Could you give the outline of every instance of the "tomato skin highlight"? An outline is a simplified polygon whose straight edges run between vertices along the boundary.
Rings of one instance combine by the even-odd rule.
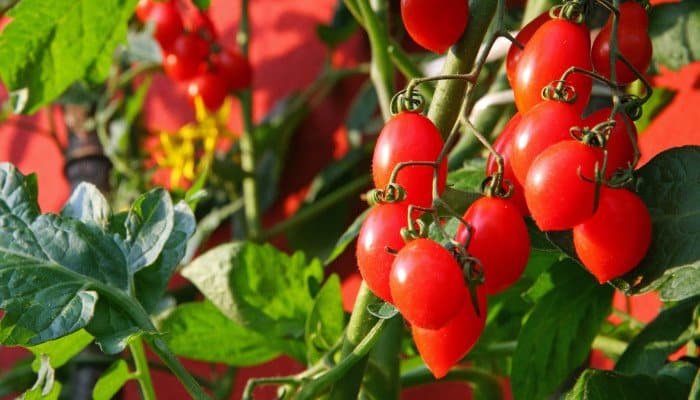
[[[525,184],[525,195],[532,217],[539,228],[544,231],[569,229],[594,215],[595,184],[580,177],[578,173],[590,180],[594,179],[594,173],[596,164],[602,167],[603,153],[602,149],[584,144],[574,140],[558,142],[542,152],[533,163],[529,171]]]
[[[390,271],[396,255],[387,252],[387,247],[395,251],[399,251],[404,247],[405,243],[400,233],[401,228],[406,226],[408,209],[406,205],[391,203],[384,203],[376,206],[369,212],[361,228],[358,236],[356,254],[359,271],[366,283],[373,293],[386,302],[393,303],[389,283]]]
[[[439,132],[429,119],[415,112],[401,112],[387,122],[380,133],[374,150],[372,164],[372,172],[375,188],[384,189],[389,182],[394,168],[399,162],[418,161],[435,161],[443,147],[443,141]],[[423,207],[430,207],[432,203],[432,193],[433,167],[424,165],[405,166],[398,172],[396,182],[406,190],[407,197],[402,203],[411,204]],[[441,195],[445,185],[447,172],[447,163],[444,159],[439,167],[438,180],[438,191]]]
[[[444,53],[462,34],[466,28],[469,14],[468,4],[466,0],[401,0],[401,14],[406,30],[413,40],[423,47],[438,54]]]
[[[200,71],[202,62],[204,63],[209,52],[209,45],[205,40],[198,36],[193,34],[181,34],[173,43],[169,52],[164,52],[163,68],[168,76],[172,79],[177,81],[181,81],[193,78]]]
[[[452,366],[453,366],[471,350],[478,340],[484,328],[487,314],[487,301],[485,291],[482,284],[476,290],[479,307],[479,315],[476,314],[471,298],[466,299],[457,315],[443,327],[437,330],[424,329],[416,326],[412,326],[412,335],[419,353],[434,376],[438,379],[444,377]]]
[[[223,103],[227,95],[226,84],[225,80],[217,74],[211,73],[205,73],[195,77],[188,85],[188,96],[193,103],[197,95],[201,96],[204,104],[209,110],[218,110]]]
[[[390,272],[390,291],[396,307],[407,321],[416,326],[428,329],[439,329],[451,320],[460,310],[462,304],[468,296],[468,291],[464,282],[464,276],[460,267],[450,253],[439,244],[428,239],[419,238],[407,243],[404,247],[396,256]]]
[[[530,252],[530,243],[528,230],[522,217],[516,207],[505,199],[485,196],[473,203],[464,214],[463,219],[471,226],[471,235],[466,252],[480,261],[484,271],[484,285],[487,295],[494,295],[506,289],[515,283],[521,276],[526,266]],[[468,231],[464,225],[460,225],[454,238],[459,242],[464,244],[467,239]]]
[[[577,109],[568,103],[552,100],[548,100],[537,105],[527,112],[522,114],[522,118],[515,129],[511,145],[512,147],[510,158],[513,171],[520,183],[524,186],[530,166],[539,154],[552,145],[558,142],[572,139],[570,132],[572,126],[581,126],[583,122]]]
[[[644,257],[651,243],[652,226],[649,211],[640,198],[634,193],[625,189],[617,189],[602,187],[597,211],[591,218],[573,228],[574,247],[579,258],[587,269],[592,273],[601,284],[620,276],[634,269]]]
[[[512,192],[510,197],[506,199],[514,205],[523,216],[528,216],[529,212],[524,195],[524,189],[514,173],[511,160],[512,154],[512,144],[515,131],[522,117],[520,113],[516,113],[508,122],[494,142],[492,146],[496,152],[502,156],[504,165],[503,176],[504,181],[508,181],[512,184]],[[496,159],[490,152],[486,162],[486,175],[492,175],[497,171],[498,167]],[[507,190],[507,186],[504,182],[503,189]]]
[[[615,124],[610,133],[607,143],[608,156],[605,177],[610,178],[616,170],[628,168],[634,161],[635,154],[630,133],[636,144],[637,138],[637,131],[633,122],[625,115],[618,112],[615,116]],[[584,125],[592,128],[596,125],[609,119],[612,109],[608,107],[597,111],[587,117],[584,121]],[[631,133],[627,132],[627,124],[631,129]]]
[[[526,45],[534,34],[543,24],[551,19],[548,11],[546,11],[524,26],[518,33],[515,38],[524,45]],[[514,44],[511,44],[506,57],[506,76],[512,87],[515,81],[515,72],[520,59],[522,55],[522,49]]]
[[[563,73],[572,66],[577,67],[590,71],[592,68],[590,52],[590,39],[588,30],[585,26],[561,19],[552,19],[541,26],[530,39],[523,50],[515,72],[513,87],[517,109],[521,112],[525,112],[544,100],[541,98],[542,89],[555,80],[560,80]],[[568,75],[567,82],[575,88],[577,96],[574,106],[580,111],[584,109],[590,97],[592,86],[592,79],[578,72]]]

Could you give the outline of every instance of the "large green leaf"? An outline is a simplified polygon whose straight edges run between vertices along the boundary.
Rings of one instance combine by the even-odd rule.
[[[638,178],[637,191],[649,209],[652,219],[652,242],[645,258],[635,269],[613,283],[628,295],[658,290],[661,299],[665,301],[675,301],[690,297],[700,293],[700,146],[686,146],[665,151],[654,158],[637,172]]]
[[[107,400],[112,399],[133,376],[129,370],[126,361],[122,359],[119,359],[112,364],[100,377],[93,388],[93,400]]]
[[[106,352],[113,353],[123,350],[130,336],[152,327],[142,306],[133,295],[134,273],[145,260],[158,259],[163,246],[158,246],[162,236],[167,240],[173,232],[173,207],[169,197],[161,190],[154,190],[146,194],[128,213],[126,227],[107,232],[103,226],[106,220],[112,220],[100,194],[94,189],[82,187],[65,208],[63,216],[51,214],[37,215],[35,183],[33,179],[26,180],[11,164],[0,164],[0,307],[6,311],[0,323],[0,341],[9,345],[33,346],[66,336],[85,327]],[[194,224],[192,214],[181,210],[180,214],[181,224],[190,225]],[[84,212],[76,211],[77,204],[92,204],[98,206]],[[188,231],[172,234],[176,240],[187,240]],[[162,264],[153,264],[152,269],[173,269]],[[162,210],[156,214],[148,210]]]
[[[125,43],[127,23],[135,7],[136,0],[56,0],[47,2],[42,0],[23,0],[9,12],[12,20],[0,35],[0,78],[14,94],[16,112],[31,113],[58,97],[75,81],[85,78],[95,82],[104,79],[111,63],[116,44]]]
[[[685,0],[677,3],[663,4],[653,7],[649,16],[649,32],[653,45],[653,57],[655,61],[668,67],[676,70],[694,61],[700,60],[700,42],[697,35],[700,30],[700,2]]]
[[[540,399],[552,394],[587,358],[593,341],[602,323],[610,312],[613,290],[610,286],[598,284],[593,277],[573,262],[567,259],[554,265],[538,279],[553,282],[548,292],[541,296],[521,329],[513,358],[512,375],[512,387],[516,399]]]
[[[228,317],[248,328],[268,336],[287,340],[288,348],[285,352],[300,360],[305,360],[305,352],[303,344],[304,332],[307,316],[313,306],[313,300],[323,278],[322,264],[317,260],[307,261],[303,253],[297,252],[290,256],[276,249],[269,244],[259,245],[243,242],[237,242],[219,246],[200,256],[182,270],[182,274],[197,286],[201,292],[219,308]]]
[[[267,361],[280,354],[279,344],[272,338],[245,328],[228,318],[215,306],[210,302],[206,301],[201,303],[188,303],[180,305],[163,320],[160,327],[168,344],[175,353],[186,358],[210,362],[224,363],[235,366],[243,366],[259,364]]]
[[[329,256],[325,259],[324,264],[326,266],[328,265],[340,256],[345,250],[357,237],[364,221],[369,213],[370,207],[360,214],[339,238]]]
[[[345,316],[343,308],[341,293],[340,280],[337,275],[333,274],[328,279],[321,289],[316,297],[312,308],[306,321],[305,338],[307,350],[307,358],[309,363],[312,364],[322,358],[325,353],[333,347],[342,335],[345,325]]]
[[[646,399],[683,400],[688,399],[689,386],[671,376],[666,375],[654,376],[635,374],[626,374],[614,371],[587,369],[579,378],[575,386],[566,396],[566,400],[577,400]]]
[[[653,375],[665,364],[668,356],[687,342],[700,334],[696,330],[695,324],[699,317],[700,297],[696,297],[686,300],[670,308],[664,310],[638,334],[618,360],[615,366],[616,371],[631,373],[638,373]]]
[[[80,330],[69,335],[47,342],[27,348],[35,355],[35,359],[32,364],[32,368],[38,371],[40,365],[41,357],[44,356],[48,357],[51,367],[55,369],[60,367],[67,363],[70,359],[76,355],[92,342],[93,337],[84,330]]]

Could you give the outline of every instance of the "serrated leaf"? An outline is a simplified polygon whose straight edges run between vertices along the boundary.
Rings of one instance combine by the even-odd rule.
[[[63,217],[75,219],[79,220],[85,223],[91,223],[104,228],[107,226],[111,212],[108,202],[96,186],[82,181],[73,191],[70,197],[62,209],[61,214]]]
[[[350,244],[356,239],[359,234],[360,229],[370,210],[369,208],[360,214],[346,230],[337,241],[334,248],[324,262],[324,266],[327,266],[341,255]]]
[[[334,346],[343,333],[344,327],[344,313],[341,294],[340,280],[337,275],[333,274],[327,280],[314,300],[314,303],[306,322],[305,333],[305,339],[307,351],[307,359],[309,364],[313,364],[322,358],[326,352]]]
[[[132,375],[125,360],[121,359],[114,362],[100,377],[95,384],[92,394],[93,396],[93,400],[107,400],[112,399],[127,382],[132,379]]]
[[[20,100],[15,105],[15,111],[31,113],[60,96],[72,83],[85,77],[94,81],[104,77],[117,44],[125,42],[126,26],[137,0],[106,0],[97,2],[89,0],[57,0],[49,2],[41,0],[23,0],[9,12],[12,20],[0,35],[0,75],[10,91],[14,92]]]
[[[234,366],[246,366],[259,364],[271,360],[280,354],[279,343],[270,337],[245,328],[228,318],[214,305],[208,301],[200,303],[188,303],[180,305],[161,322],[161,330],[165,335],[165,340],[174,352],[179,355],[191,359],[209,362],[223,363]]]
[[[700,316],[700,296],[685,300],[672,307],[665,309],[638,334],[630,343],[615,365],[615,370],[620,372],[653,375],[666,363],[667,357],[678,349],[696,335],[696,322]]]
[[[619,279],[614,280],[613,284],[628,295],[658,290],[662,301],[678,301],[700,293],[700,146],[686,146],[668,150],[656,156],[637,172],[637,191],[649,210],[652,220],[652,241],[646,256],[636,268]]]
[[[174,210],[170,196],[163,188],[153,190],[139,197],[135,202],[130,210],[125,223],[127,236],[126,243],[128,249],[127,262],[131,271],[135,272],[155,262],[169,237],[173,227]]]
[[[649,27],[648,32],[653,44],[653,59],[657,62],[675,70],[694,61],[700,60],[700,43],[697,39],[697,32],[700,32],[700,3],[696,1],[680,1],[682,2],[663,4],[652,7],[649,17]]]
[[[84,330],[80,330],[69,335],[28,348],[35,356],[35,359],[32,364],[32,368],[37,371],[39,370],[42,355],[48,357],[51,367],[56,369],[66,364],[71,358],[79,353],[93,341],[93,337]]]
[[[297,252],[290,256],[268,244],[260,245],[242,242],[220,245],[200,256],[182,270],[182,275],[194,283],[205,296],[210,300],[226,315],[242,325],[263,334],[287,340],[289,347],[284,352],[302,361],[305,357],[303,346],[299,347],[304,334],[306,318],[313,305],[315,290],[324,277],[321,263],[317,260],[307,261],[303,253]]]
[[[574,387],[566,396],[566,400],[597,400],[620,399],[654,399],[675,400],[688,399],[689,387],[673,377],[624,374],[619,372],[591,369],[586,369],[579,378]]]
[[[609,285],[599,285],[592,276],[570,260],[564,260],[552,266],[546,273],[555,285],[538,301],[521,329],[513,358],[512,381],[513,393],[516,399],[536,399],[545,398],[553,393],[575,369],[579,367],[587,358],[594,338],[603,322],[610,312],[613,292]]]
[[[485,178],[485,166],[479,163],[470,163],[463,165],[460,169],[450,172],[447,177],[447,185],[455,189],[466,192],[479,193],[481,192],[481,185]]]

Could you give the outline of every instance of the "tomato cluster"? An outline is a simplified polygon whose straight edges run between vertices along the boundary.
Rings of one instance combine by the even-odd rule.
[[[250,86],[252,78],[252,70],[248,60],[237,49],[224,47],[217,40],[218,34],[207,13],[193,8],[183,11],[174,0],[160,2],[155,0],[140,0],[137,6],[136,15],[143,22],[152,23],[154,27],[154,37],[161,46],[163,58],[163,67],[166,75],[175,81],[187,83],[187,92],[192,101],[199,95],[205,105],[210,110],[219,109],[229,92],[245,89]]]

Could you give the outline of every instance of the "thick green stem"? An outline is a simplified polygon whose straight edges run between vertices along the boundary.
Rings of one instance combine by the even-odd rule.
[[[470,14],[467,28],[458,42],[448,51],[441,75],[467,74],[472,70],[480,47],[496,10],[497,2],[493,0],[470,0],[469,5]],[[467,86],[467,80],[451,79],[447,80],[440,80],[437,85],[433,99],[428,112],[428,117],[434,122],[444,139],[449,135],[460,114]]]
[[[365,376],[363,380],[360,397],[372,399],[398,399],[400,392],[400,353],[402,345],[401,339],[404,329],[404,320],[398,315],[387,321],[386,327],[370,355]]]
[[[152,381],[151,379],[149,367],[143,344],[140,338],[135,338],[130,344],[130,348],[133,358],[135,364],[136,370],[134,375],[138,382],[141,390],[143,399],[146,400],[155,400],[156,396]]]
[[[161,359],[170,370],[171,370],[184,386],[192,398],[196,400],[208,400],[209,396],[204,391],[196,380],[192,377],[179,360],[172,352],[162,338],[154,336],[146,339],[148,341],[151,348]]]

